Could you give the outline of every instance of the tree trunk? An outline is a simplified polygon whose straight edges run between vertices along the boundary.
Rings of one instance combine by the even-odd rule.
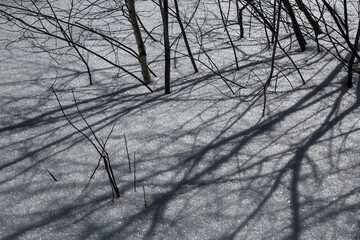
[[[236,5],[237,19],[240,29],[239,28],[240,32],[240,39],[243,38],[244,33],[243,29],[242,18],[242,12],[241,14],[238,0],[235,1]]]
[[[140,65],[141,65],[141,70],[144,82],[148,85],[151,81],[146,58],[146,52],[144,43],[141,34],[139,26],[137,20],[135,5],[134,0],[127,0],[127,7],[128,5],[130,19],[138,48]]]
[[[316,20],[312,17],[312,15],[309,11],[307,7],[305,5],[302,0],[296,0],[296,2],[299,8],[304,14],[308,21],[312,27],[316,35],[318,35],[322,33],[322,31],[319,25]]]
[[[164,40],[165,56],[165,72],[164,76],[165,84],[165,94],[170,94],[170,46],[169,38],[168,25],[168,0],[163,0],[163,6],[161,0],[159,0],[159,3],[161,11],[163,23]]]
[[[292,27],[294,31],[296,37],[302,52],[306,50],[306,44],[307,44],[304,38],[298,23],[296,19],[296,17],[291,6],[289,1],[287,0],[283,0],[284,7],[285,7],[291,19],[292,23]]]
[[[349,36],[349,31],[348,18],[347,3],[347,2],[348,1],[344,0],[344,20],[346,35]]]

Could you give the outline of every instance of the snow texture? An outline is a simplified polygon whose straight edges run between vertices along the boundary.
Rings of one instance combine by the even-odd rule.
[[[360,100],[360,86],[356,79],[354,89],[347,89],[344,83],[346,74],[341,65],[325,52],[317,53],[314,47],[302,54],[295,49],[290,52],[299,65],[306,81],[304,86],[286,58],[279,55],[278,66],[289,66],[286,71],[294,89],[285,78],[280,76],[276,83],[269,87],[265,116],[261,117],[264,101],[261,95],[250,101],[261,84],[257,78],[264,80],[268,75],[271,50],[263,46],[264,38],[256,38],[256,31],[261,32],[262,28],[254,23],[252,37],[236,41],[239,46],[240,70],[234,71],[233,55],[224,32],[210,34],[204,40],[204,45],[224,74],[247,87],[233,96],[222,80],[201,64],[199,74],[193,74],[189,59],[179,54],[172,66],[172,95],[163,95],[163,60],[161,44],[147,40],[150,67],[159,75],[152,82],[153,93],[124,73],[113,68],[94,57],[90,57],[95,85],[88,85],[87,75],[81,62],[74,58],[60,58],[58,65],[45,53],[37,52],[26,41],[19,41],[0,49],[0,125],[1,172],[0,177],[0,235],[3,240],[18,239],[288,239],[297,234],[302,239],[360,239],[360,164],[359,160]],[[100,139],[105,141],[112,127],[116,125],[106,146],[121,196],[112,201],[111,189],[102,163],[90,182],[90,176],[98,163],[98,154],[90,143],[66,122],[50,86],[56,90],[66,113],[76,126],[91,135],[76,109],[71,91],[74,91],[79,108]],[[206,11],[210,11],[207,21],[217,17],[215,1],[200,4],[197,21],[200,25]],[[158,10],[151,1],[137,1],[137,6],[144,16],[152,16],[159,21]],[[124,140],[125,133],[132,163],[135,152],[137,187],[134,192],[133,172],[129,172]],[[1,29],[2,43],[15,39],[18,33]],[[195,3],[185,0],[180,8],[187,19]],[[123,64],[140,76],[139,66],[120,57]],[[204,56],[192,39],[195,55],[205,62]],[[179,32],[173,18],[171,37]],[[180,41],[178,51],[185,53],[184,42]],[[144,207],[143,185],[145,189],[147,208]],[[126,41],[135,44],[130,34]],[[158,23],[148,21],[149,27]],[[58,181],[50,176],[50,171]]]

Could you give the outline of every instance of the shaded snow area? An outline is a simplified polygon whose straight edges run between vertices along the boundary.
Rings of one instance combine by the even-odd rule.
[[[225,76],[246,87],[232,94],[222,79],[200,63],[199,73],[194,74],[183,43],[179,42],[176,56],[172,53],[171,90],[171,94],[165,96],[163,88],[163,52],[161,44],[146,39],[149,67],[157,74],[150,86],[155,92],[150,92],[130,76],[93,56],[89,57],[94,84],[89,86],[85,67],[79,59],[65,56],[54,59],[26,41],[17,41],[5,47],[6,43],[19,37],[19,33],[1,29],[0,74],[0,238],[5,240],[16,239],[259,239],[290,239],[295,236],[301,239],[360,239],[360,107],[359,76],[355,76],[354,87],[350,89],[345,86],[346,70],[326,51],[317,54],[315,44],[309,43],[309,49],[301,54],[294,44],[289,51],[301,70],[306,82],[305,86],[288,59],[279,53],[277,64],[284,71],[268,89],[265,114],[262,118],[264,100],[262,94],[255,95],[268,76],[272,50],[266,47],[262,26],[257,26],[253,18],[253,35],[241,40],[234,38],[238,48],[240,70],[235,72],[232,51],[223,28],[203,38],[204,47]],[[98,163],[99,155],[89,141],[66,122],[51,87],[53,86],[67,116],[82,131],[95,140],[78,111],[73,98],[73,91],[80,111],[101,141],[108,139],[106,147],[121,197],[112,199],[112,191],[103,161],[90,181],[90,177]],[[205,18],[210,23],[218,11],[213,0],[199,5],[197,22],[200,27]],[[159,24],[158,10],[151,1],[136,1],[143,17],[154,17],[157,22],[148,21],[143,24]],[[138,64],[120,54],[119,61],[136,75],[141,76]],[[211,66],[195,41],[194,34],[188,34],[196,58]],[[185,1],[181,8],[187,19],[191,14],[191,1]],[[179,32],[173,18],[170,27],[173,41]],[[130,31],[123,42],[136,46]],[[130,173],[124,138],[125,133],[132,168]],[[136,193],[134,189],[134,153],[136,160]],[[160,39],[162,28],[154,29],[154,36]],[[203,25],[201,30],[215,29],[214,25]],[[213,7],[213,14],[202,16]]]

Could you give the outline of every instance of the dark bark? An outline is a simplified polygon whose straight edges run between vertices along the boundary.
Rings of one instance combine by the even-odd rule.
[[[169,8],[168,7],[168,0],[163,0],[163,5],[161,0],[159,0],[159,4],[162,16],[163,24],[164,41],[165,55],[165,71],[164,75],[165,85],[165,94],[170,94],[171,90],[170,89],[170,66],[171,68],[170,61],[170,44],[169,40],[168,23]]]
[[[195,72],[196,74],[198,71],[198,70],[190,47],[188,41],[185,29],[181,19],[178,5],[178,1],[176,0],[174,0],[175,7],[176,11],[176,18],[180,27],[185,44],[188,54]]]
[[[304,14],[308,21],[312,27],[316,35],[323,33],[323,32],[320,27],[316,20],[313,17],[311,13],[305,5],[302,0],[296,0],[296,2],[299,8]]]
[[[289,1],[288,0],[284,0],[282,1],[283,3],[285,8],[291,19],[292,23],[292,27],[293,29],[299,45],[302,52],[306,50],[306,44],[307,44],[304,37],[302,33],[299,25],[296,19],[296,17]]]
[[[243,23],[242,16],[242,12],[244,8],[240,8],[239,5],[239,4],[238,0],[236,0],[236,6],[237,14],[237,18],[239,26],[240,33],[239,36],[240,34],[240,39],[244,37],[244,32]]]
[[[344,23],[345,27],[346,35],[349,36],[349,32],[348,19],[347,3],[347,0],[344,0]]]

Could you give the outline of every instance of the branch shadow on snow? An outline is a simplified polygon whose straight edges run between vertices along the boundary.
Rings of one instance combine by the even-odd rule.
[[[359,191],[359,185],[345,193],[333,196],[334,200],[321,199],[324,203],[319,206],[313,213],[306,211],[302,212],[303,204],[307,207],[312,205],[316,206],[318,199],[313,199],[314,202],[301,200],[303,192],[300,191],[300,183],[313,175],[316,181],[320,181],[318,176],[319,166],[315,159],[311,159],[308,155],[309,150],[315,145],[337,125],[341,123],[348,115],[359,107],[359,95],[355,102],[344,111],[339,113],[340,104],[346,91],[342,85],[339,89],[334,90],[330,95],[338,94],[336,100],[329,109],[329,113],[321,124],[305,139],[301,139],[291,151],[292,157],[284,163],[282,167],[273,172],[267,174],[271,176],[268,181],[273,184],[263,184],[268,189],[261,193],[258,200],[258,204],[253,205],[250,209],[254,209],[233,229],[229,230],[229,234],[223,234],[220,238],[236,238],[251,221],[261,215],[263,209],[275,193],[279,190],[286,175],[290,178],[287,187],[289,191],[289,209],[292,217],[288,219],[290,229],[288,234],[285,234],[284,239],[298,239],[303,231],[311,228],[311,224],[307,223],[308,217],[314,223],[330,220],[322,215],[324,215],[330,218],[348,214],[358,209],[359,205],[358,201],[348,204],[344,204],[344,198],[351,196],[358,195]],[[189,161],[192,169],[203,160],[205,155],[212,150],[220,148],[230,142],[237,141],[228,151],[225,155],[218,158],[202,170],[196,173],[191,174],[191,170],[173,189],[167,193],[165,199],[163,196],[155,201],[154,222],[146,235],[150,236],[156,232],[157,221],[162,222],[161,216],[165,215],[166,207],[171,201],[175,197],[182,194],[188,186],[197,185],[200,180],[202,186],[211,185],[214,180],[213,178],[207,182],[201,181],[205,176],[209,175],[224,165],[240,151],[248,142],[270,130],[277,124],[290,115],[302,109],[310,107],[315,102],[320,101],[322,97],[316,97],[323,88],[327,86],[340,69],[336,69],[324,82],[297,102],[298,103],[253,127],[240,132],[218,141],[220,136],[214,138],[214,141],[208,144],[197,152],[196,156],[192,156],[180,164],[185,167]],[[273,160],[271,155],[247,167],[239,167],[238,172],[246,171],[260,167],[268,161]],[[311,173],[305,173],[310,176],[302,177],[302,167],[304,161],[313,168]],[[357,162],[352,162],[347,170],[356,169],[360,166]],[[331,174],[342,174],[342,168]],[[253,178],[261,178],[260,173],[259,176],[253,176]],[[279,232],[271,236],[273,237],[278,236]],[[250,186],[251,191],[257,191]],[[356,131],[359,129],[353,129],[350,131]],[[289,152],[283,152],[285,156]],[[356,234],[356,230],[351,233]],[[353,161],[357,159],[352,158]]]
[[[111,192],[103,169],[99,169],[93,180],[89,181],[98,159],[90,144],[66,123],[50,91],[41,91],[43,102],[34,103],[20,118],[13,112],[22,111],[22,103],[28,100],[27,96],[9,99],[1,108],[10,110],[7,114],[6,125],[0,127],[0,135],[7,140],[0,148],[6,157],[1,164],[0,169],[4,174],[0,180],[1,194],[9,199],[3,203],[5,211],[3,218],[9,218],[5,239],[37,236],[43,234],[53,238],[102,239],[170,239],[174,237],[181,239],[315,239],[323,236],[325,227],[329,239],[357,237],[360,229],[359,200],[360,187],[358,181],[359,172],[357,134],[359,130],[356,117],[360,103],[359,83],[354,97],[343,86],[334,82],[342,67],[338,66],[318,85],[298,88],[292,93],[280,92],[271,96],[280,104],[271,107],[271,114],[260,120],[262,101],[243,102],[221,94],[213,95],[218,81],[213,74],[184,76],[173,81],[173,95],[163,96],[160,89],[153,94],[147,94],[138,86],[124,82],[118,87],[103,82],[100,88],[74,88],[81,111],[101,138],[105,139],[111,127],[116,124],[108,146],[121,197],[111,203]],[[123,140],[123,133],[127,134],[131,153],[135,152],[137,157],[138,190],[134,194],[132,174],[128,172]],[[65,110],[70,118],[86,132],[91,135],[76,111],[70,91],[60,91]],[[58,82],[75,78],[84,73],[76,71],[70,74],[57,76]],[[141,185],[146,188],[147,208],[143,204]],[[59,182],[53,182],[45,169],[49,169],[58,178]],[[31,85],[39,83],[41,76],[35,75]],[[243,59],[252,62],[252,57],[243,52]],[[231,67],[220,70],[225,74],[233,72]],[[250,63],[240,69],[256,68]],[[50,107],[41,108],[45,103]],[[18,107],[10,105],[18,102]],[[15,223],[17,227],[9,229]]]
[[[83,176],[89,176],[96,165],[96,153],[88,150],[90,145],[66,124],[53,98],[52,108],[1,129],[2,134],[18,133],[40,128],[44,130],[26,140],[31,143],[27,149],[1,166],[2,170],[15,172],[1,181],[1,185],[9,184],[24,191],[23,195],[15,193],[16,198],[21,199],[18,206],[32,206],[25,198],[33,195],[50,206],[52,210],[38,210],[28,215],[22,226],[4,238],[11,239],[33,232],[40,228],[53,228],[53,235],[79,226],[80,238],[85,239],[90,237],[112,239],[138,237],[144,239],[152,239],[175,236],[186,238],[201,236],[209,239],[284,238],[296,239],[319,234],[315,226],[330,226],[329,234],[340,236],[355,236],[358,222],[356,212],[359,207],[358,197],[360,188],[356,181],[359,167],[354,152],[358,146],[346,142],[360,129],[346,125],[345,121],[359,106],[359,88],[356,98],[347,103],[349,96],[345,87],[331,83],[340,70],[339,66],[320,84],[307,91],[295,100],[257,123],[248,114],[260,113],[261,102],[243,103],[223,96],[210,98],[196,95],[200,88],[206,88],[209,76],[201,77],[195,82],[187,77],[174,83],[175,95],[165,96],[157,92],[149,96],[139,93],[136,87],[124,85],[115,91],[87,96],[88,89],[76,91],[80,109],[95,130],[104,137],[113,124],[117,124],[109,146],[122,197],[111,204],[107,179],[99,172],[91,183]],[[130,147],[138,156],[138,182],[146,187],[148,207],[144,209],[141,196],[132,192],[133,181],[127,167],[123,147],[122,133],[128,133]],[[51,179],[43,171],[43,166],[53,166],[52,171],[59,178],[59,182],[49,184],[47,189],[42,187],[41,182]],[[82,124],[68,93],[65,109],[76,124]],[[54,196],[75,188],[71,183],[77,177],[81,178],[75,187],[76,198],[69,197],[64,201]],[[1,149],[12,147],[16,151],[25,146],[23,142],[10,146],[10,142]],[[87,160],[79,159],[79,151],[93,159]],[[9,195],[12,189],[2,190],[2,194]],[[148,120],[146,127],[135,126]],[[22,182],[30,177],[36,178],[31,182]],[[351,227],[340,229],[339,223]],[[130,211],[124,206],[134,206]],[[72,218],[72,223],[63,223]],[[331,184],[338,186],[332,190]],[[287,99],[286,93],[280,95]],[[26,215],[19,213],[18,218]],[[305,116],[298,116],[299,111]],[[52,206],[57,202],[59,207]],[[97,217],[104,221],[96,221]]]

